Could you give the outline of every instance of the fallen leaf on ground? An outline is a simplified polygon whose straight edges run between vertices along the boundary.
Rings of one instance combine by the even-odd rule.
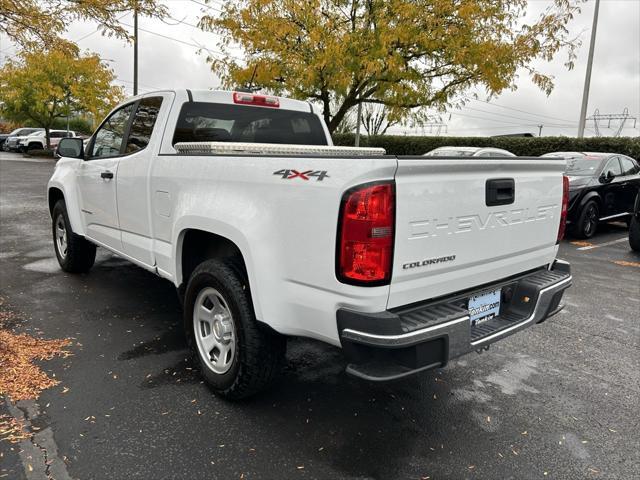
[[[29,438],[29,434],[25,430],[24,424],[13,417],[8,415],[0,415],[0,441],[4,440],[13,443],[17,443],[25,439]]]
[[[36,338],[26,334],[16,334],[7,328],[1,319],[8,319],[13,313],[5,309],[1,301],[0,304],[0,353],[0,395],[7,396],[16,401],[30,399],[37,399],[42,391],[57,385],[59,381],[49,377],[34,361],[49,360],[56,356],[66,357],[72,354],[64,348],[71,345],[71,339],[53,340],[45,340]]]

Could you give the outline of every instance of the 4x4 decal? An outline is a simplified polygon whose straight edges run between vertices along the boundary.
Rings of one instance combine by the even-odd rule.
[[[329,178],[327,171],[309,170],[301,172],[293,169],[283,169],[272,173],[275,175],[279,175],[283,179],[289,179],[287,180],[298,178],[307,181],[311,179],[309,178],[315,177],[317,181],[323,181],[324,178]]]

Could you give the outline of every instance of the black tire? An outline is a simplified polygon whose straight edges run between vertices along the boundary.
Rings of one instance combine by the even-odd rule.
[[[599,208],[597,202],[593,200],[589,200],[584,206],[580,212],[578,219],[572,226],[572,235],[577,238],[586,239],[593,237],[596,233],[599,222]]]
[[[81,236],[74,233],[70,224],[66,207],[64,200],[58,200],[53,209],[52,214],[52,233],[55,252],[60,266],[65,272],[74,273],[85,273],[89,271],[95,262],[96,250],[96,246]],[[58,227],[60,221],[63,225],[66,232],[66,252],[60,250],[62,247],[58,240]]]
[[[184,323],[187,340],[199,364],[203,377],[214,392],[225,398],[235,400],[249,397],[265,389],[277,376],[284,362],[286,347],[286,339],[257,321],[253,309],[248,282],[231,261],[207,260],[198,266],[189,279],[185,294],[184,315]],[[202,355],[196,341],[194,310],[201,291],[214,288],[222,297],[231,314],[235,348],[230,368],[225,373],[216,373],[209,365]]]
[[[629,228],[629,243],[631,248],[636,252],[640,252],[640,219],[637,218],[637,216],[634,216],[631,221]]]
[[[25,152],[27,152],[38,149],[42,149],[42,148],[41,144],[33,142],[31,144],[30,142],[26,148],[25,147]]]

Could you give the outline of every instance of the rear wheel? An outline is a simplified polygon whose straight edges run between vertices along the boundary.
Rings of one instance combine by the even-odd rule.
[[[66,207],[64,200],[59,200],[55,205],[52,212],[52,231],[54,247],[57,259],[60,266],[64,271],[72,273],[84,273],[90,270],[94,263],[96,254],[96,246],[88,241],[82,236],[75,234],[71,228]]]
[[[596,232],[599,222],[599,211],[598,204],[592,200],[587,202],[580,213],[577,221],[573,227],[573,235],[576,237],[585,239],[593,237]]]
[[[640,252],[640,220],[637,216],[633,216],[629,228],[629,243],[631,247],[634,251]]]
[[[198,360],[203,377],[215,392],[226,398],[233,399],[246,398],[266,388],[276,377],[283,363],[286,346],[286,339],[255,320],[248,283],[232,263],[219,260],[207,260],[197,267],[189,280],[185,294],[184,323],[189,343]]]

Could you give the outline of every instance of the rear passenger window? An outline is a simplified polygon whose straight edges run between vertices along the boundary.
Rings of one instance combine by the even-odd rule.
[[[132,121],[131,126],[124,153],[129,154],[139,151],[145,148],[148,144],[153,131],[162,102],[162,97],[148,97],[141,100],[136,110],[135,116]]]
[[[327,145],[327,140],[320,121],[314,113],[265,107],[201,102],[187,102],[182,107],[173,138],[173,144],[180,142],[200,142],[205,141],[292,144]]]

